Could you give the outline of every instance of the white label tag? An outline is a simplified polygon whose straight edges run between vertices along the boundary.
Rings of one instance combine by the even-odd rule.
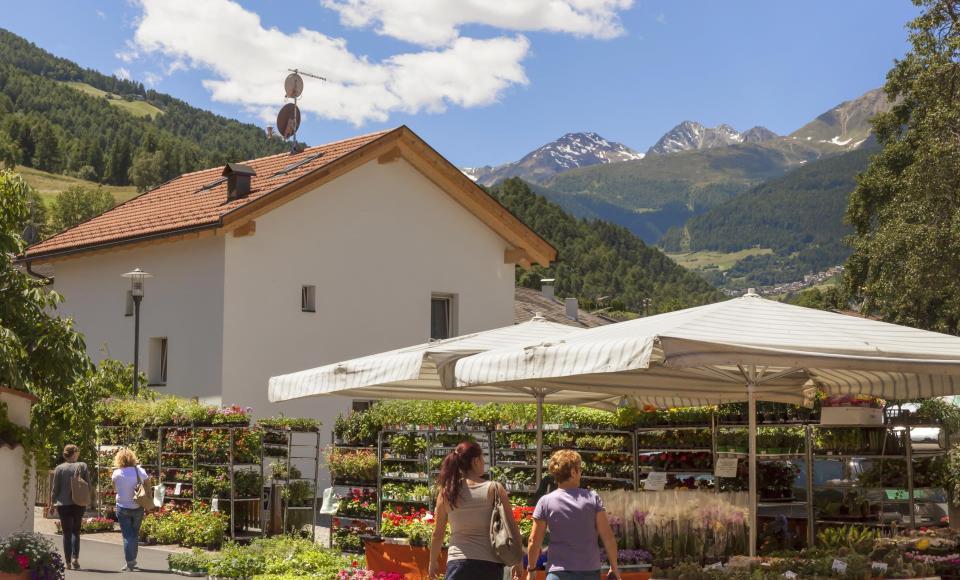
[[[791,571],[786,571],[783,575],[783,577],[789,580],[794,580],[800,577],[795,573]]]
[[[218,512],[219,510],[219,498],[217,497],[213,497],[211,503],[211,512]]]
[[[735,457],[723,457],[717,459],[715,465],[715,471],[714,475],[717,477],[732,478],[737,477],[739,459]]]
[[[719,562],[715,562],[715,563],[708,565],[704,567],[704,570],[721,570],[723,569],[723,565]]]
[[[847,567],[847,563],[843,561],[838,559],[834,559],[832,565],[832,570],[841,574],[846,573]]]
[[[174,493],[175,496],[180,496],[182,491],[182,483],[178,482],[175,486]]]
[[[543,429],[546,430],[559,430],[560,426],[559,424],[555,423],[548,423],[543,425]]]
[[[667,473],[663,472],[650,472],[645,481],[644,490],[649,491],[659,491],[663,490],[667,482]]]
[[[884,562],[872,562],[870,567],[874,570],[884,572],[888,570],[888,564]]]

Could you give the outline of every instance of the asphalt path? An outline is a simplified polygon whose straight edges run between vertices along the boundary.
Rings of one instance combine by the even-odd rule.
[[[113,578],[117,580],[134,579],[153,579],[177,577],[168,571],[167,556],[170,552],[140,545],[137,559],[139,569],[133,572],[121,571],[125,563],[122,546],[114,543],[87,539],[81,537],[80,560],[81,570],[66,570],[66,579]],[[62,548],[62,538],[57,535],[46,535],[58,548]]]

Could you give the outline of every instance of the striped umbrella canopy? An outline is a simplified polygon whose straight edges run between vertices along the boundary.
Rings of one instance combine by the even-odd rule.
[[[440,399],[491,402],[532,402],[535,397],[547,397],[554,403],[585,405],[611,410],[615,408],[620,398],[616,394],[561,388],[544,388],[540,385],[504,386],[474,385],[467,389],[457,388],[453,372],[456,361],[469,356],[496,349],[533,343],[548,344],[576,332],[577,328],[550,322],[537,315],[528,322],[476,333],[430,342],[274,377],[269,380],[269,401],[275,402],[320,395],[337,395],[368,398],[428,400]]]
[[[577,332],[553,342],[490,351],[458,361],[455,371],[458,385],[466,389],[475,384],[530,385],[630,394],[636,400],[670,407],[689,399],[704,403],[749,401],[749,442],[751,513],[751,555],[756,551],[756,400],[804,402],[819,388],[829,394],[865,394],[890,399],[928,398],[960,394],[960,338],[862,318],[800,307],[763,299],[752,292],[738,299]]]

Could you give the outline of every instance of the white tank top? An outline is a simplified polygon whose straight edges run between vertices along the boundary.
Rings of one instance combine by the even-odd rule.
[[[480,560],[498,562],[490,541],[490,523],[493,510],[494,500],[490,482],[472,485],[464,481],[457,507],[450,510],[449,519],[451,531],[447,561],[462,560]]]

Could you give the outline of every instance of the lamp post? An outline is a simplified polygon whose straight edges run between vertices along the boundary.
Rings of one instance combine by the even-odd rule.
[[[134,397],[138,397],[139,385],[139,334],[140,312],[140,304],[144,295],[144,280],[154,276],[136,267],[133,271],[123,274],[122,277],[129,278],[131,282],[131,294],[134,305],[135,326],[134,349],[134,362],[133,391]]]

